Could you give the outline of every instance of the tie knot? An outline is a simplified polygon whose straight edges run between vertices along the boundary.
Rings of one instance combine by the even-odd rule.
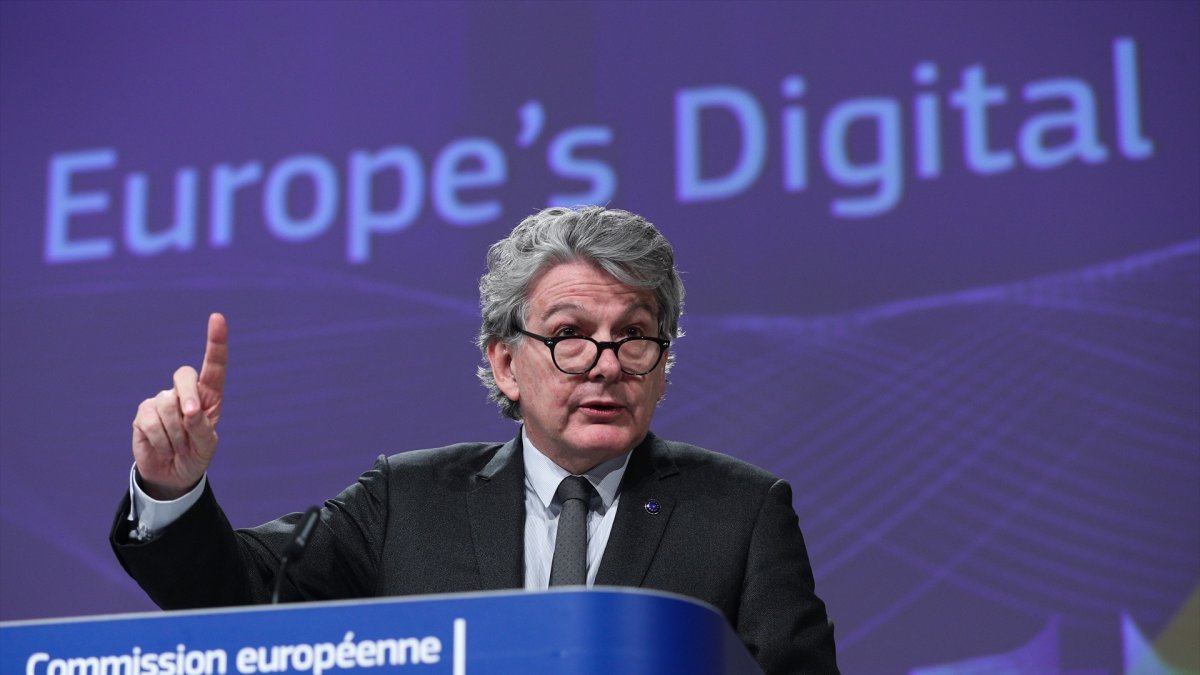
[[[570,500],[582,500],[586,506],[590,503],[591,498],[596,492],[593,486],[586,478],[579,476],[567,476],[562,481],[556,491],[555,496],[564,504]]]

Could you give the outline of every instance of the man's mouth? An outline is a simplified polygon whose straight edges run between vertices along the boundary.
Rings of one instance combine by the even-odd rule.
[[[622,410],[621,406],[615,404],[599,402],[589,402],[581,405],[580,409],[590,413],[599,414],[613,414]]]

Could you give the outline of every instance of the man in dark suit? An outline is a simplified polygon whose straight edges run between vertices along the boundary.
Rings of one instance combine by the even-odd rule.
[[[672,361],[670,341],[678,337],[683,291],[669,242],[646,220],[624,211],[590,207],[545,210],[526,219],[488,252],[489,270],[480,283],[483,320],[478,343],[489,364],[478,375],[505,415],[523,423],[518,437],[506,444],[463,444],[384,457],[354,485],[326,503],[308,551],[283,581],[285,599],[318,599],[538,587],[562,583],[653,588],[697,597],[720,609],[766,672],[836,673],[832,626],[819,599],[787,483],[739,460],[689,445],[661,440],[648,431]],[[124,566],[163,608],[266,602],[297,513],[251,530],[232,530],[204,477],[215,450],[227,358],[228,330],[223,316],[212,315],[202,370],[177,369],[173,387],[142,403],[134,423],[131,489],[112,530],[113,547]],[[571,555],[564,528],[571,499],[580,504],[580,549]],[[564,492],[568,483],[583,485],[577,498]],[[563,560],[578,557],[576,576]]]

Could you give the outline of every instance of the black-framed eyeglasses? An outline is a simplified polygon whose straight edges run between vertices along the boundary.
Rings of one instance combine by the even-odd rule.
[[[585,336],[566,336],[546,337],[518,328],[519,333],[538,340],[549,348],[553,363],[561,372],[574,375],[587,373],[596,366],[604,349],[612,349],[624,373],[631,375],[644,375],[654,370],[661,360],[664,352],[671,344],[670,340],[654,337],[634,336],[615,341],[601,342]]]

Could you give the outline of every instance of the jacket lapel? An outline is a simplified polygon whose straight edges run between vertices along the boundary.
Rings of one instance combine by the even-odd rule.
[[[523,458],[519,436],[500,448],[484,468],[474,476],[475,486],[467,497],[470,525],[482,590],[496,590],[524,587],[524,522],[525,518]]]
[[[595,585],[624,586],[637,587],[641,585],[654,557],[677,500],[665,478],[677,474],[678,470],[664,445],[651,433],[633,452],[621,485],[621,494],[617,513],[596,580]],[[657,504],[658,513],[651,513],[650,500]]]

